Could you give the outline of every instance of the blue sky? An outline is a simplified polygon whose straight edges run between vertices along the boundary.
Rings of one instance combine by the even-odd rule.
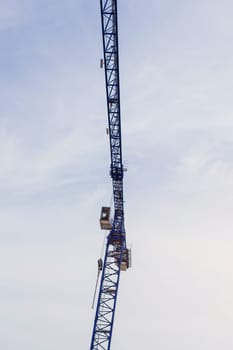
[[[232,152],[233,148],[232,93],[233,83],[232,14],[233,6],[230,1],[145,1],[124,1],[118,1],[123,147],[123,157],[128,170],[125,177],[126,223],[128,242],[133,252],[133,267],[122,276],[112,345],[112,349],[206,350],[230,349],[233,344],[232,326],[233,318],[232,236],[233,174]],[[102,56],[99,3],[86,1],[0,0],[0,220],[1,224],[0,271],[0,348],[10,350],[89,349],[94,316],[91,306],[97,271],[97,260],[101,252],[104,236],[99,227],[98,221],[101,206],[109,204],[111,197],[111,181],[109,175],[109,145],[105,130],[107,123],[103,70],[99,69],[99,60]]]

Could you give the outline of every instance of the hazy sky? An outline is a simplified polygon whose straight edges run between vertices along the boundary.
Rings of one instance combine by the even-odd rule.
[[[123,147],[123,157],[128,171],[125,176],[125,210],[128,245],[132,246],[133,268],[122,274],[111,350],[145,349],[172,350],[216,350],[233,348],[233,272],[233,234],[233,115],[233,24],[232,20],[233,4],[231,0],[170,0],[126,1],[118,0]],[[99,1],[73,0],[0,0],[0,257],[0,349],[5,350],[80,350],[89,349],[94,317],[91,307],[97,271],[97,260],[100,256],[104,237],[98,223],[101,206],[110,204],[112,188],[109,173],[109,144],[105,131],[107,124],[104,73],[99,67],[99,60],[102,56]]]

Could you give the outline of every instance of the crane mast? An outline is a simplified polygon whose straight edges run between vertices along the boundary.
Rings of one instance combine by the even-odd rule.
[[[114,319],[120,276],[121,271],[125,271],[130,265],[130,252],[126,245],[126,236],[124,222],[123,178],[124,171],[122,159],[121,130],[120,95],[119,72],[118,37],[117,8],[117,0],[100,0],[102,30],[104,61],[107,106],[108,122],[108,130],[110,146],[111,163],[110,168],[110,175],[112,179],[114,204],[114,213],[112,222],[109,217],[111,208],[103,207],[100,220],[101,228],[110,230],[107,237],[106,247],[103,265],[101,268],[101,278],[91,343],[90,350],[110,350]]]

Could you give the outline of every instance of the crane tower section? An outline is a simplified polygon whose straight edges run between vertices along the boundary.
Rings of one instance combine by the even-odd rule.
[[[105,76],[108,122],[108,130],[110,146],[110,156],[111,158],[110,171],[113,187],[114,209],[113,220],[110,224],[109,218],[110,212],[106,206],[102,208],[100,220],[101,228],[110,230],[107,238],[105,254],[103,265],[101,271],[102,273],[92,336],[90,350],[110,350],[114,318],[120,277],[120,273],[130,267],[130,251],[126,246],[126,235],[124,221],[123,177],[124,171],[122,159],[121,128],[120,94],[119,73],[118,36],[117,9],[117,0],[100,0],[104,60],[100,64],[104,66]]]

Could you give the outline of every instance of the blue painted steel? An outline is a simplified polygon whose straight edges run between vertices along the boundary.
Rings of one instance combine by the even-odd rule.
[[[111,158],[110,173],[113,185],[114,209],[114,216],[112,228],[108,235],[99,293],[94,324],[91,343],[90,350],[110,350],[113,325],[119,284],[121,268],[121,265],[124,260],[124,255],[126,247],[126,242],[124,222],[123,178],[123,172],[124,172],[122,160],[121,133],[120,97],[119,74],[118,37],[117,10],[117,0],[100,0],[102,28],[104,59],[107,105],[110,149]]]

